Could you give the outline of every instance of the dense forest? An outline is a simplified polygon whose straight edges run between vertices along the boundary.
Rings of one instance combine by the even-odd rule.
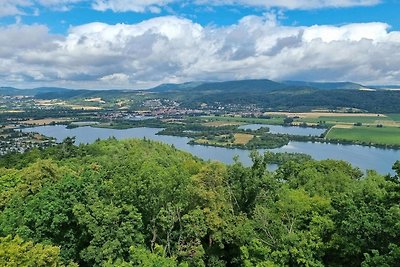
[[[35,149],[23,154],[10,154],[0,158],[0,266],[247,266],[396,266],[400,261],[400,161],[393,165],[397,175],[385,177],[371,170],[365,174],[342,161],[315,161],[305,157],[283,161],[276,172],[269,172],[265,166],[273,159],[273,155],[252,153],[253,166],[247,167],[238,162],[229,166],[215,162],[205,162],[170,146],[146,140],[131,140],[119,141],[111,139],[88,145],[75,146],[69,137],[62,144],[42,150]]]

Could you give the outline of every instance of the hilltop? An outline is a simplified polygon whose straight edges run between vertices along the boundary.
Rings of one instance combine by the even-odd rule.
[[[365,175],[345,162],[332,160],[316,161],[301,157],[288,157],[274,174],[266,170],[266,164],[278,156],[270,153],[264,155],[252,154],[253,164],[250,168],[237,163],[230,166],[215,162],[205,162],[169,146],[145,140],[131,140],[119,141],[111,139],[88,145],[73,146],[70,137],[60,145],[43,150],[36,149],[22,154],[10,154],[0,160],[0,266],[9,266],[10,262],[20,266],[160,266],[288,266],[292,265],[325,266],[394,266],[400,261],[398,241],[399,203],[399,176],[385,177],[371,171]],[[397,162],[394,167],[399,175],[400,167]]]

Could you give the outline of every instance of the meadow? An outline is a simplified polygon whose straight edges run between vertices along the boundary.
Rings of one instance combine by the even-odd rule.
[[[210,121],[211,122],[239,122],[247,124],[253,124],[251,123],[260,124],[266,124],[279,125],[283,124],[283,119],[284,121],[285,116],[274,116],[270,118],[254,118],[240,117],[220,116],[202,116],[204,117],[200,117],[200,119],[206,119]]]
[[[371,126],[353,126],[355,127],[347,128],[334,127],[327,133],[326,139],[343,140],[375,144],[386,145],[400,145],[400,127],[384,127],[380,128]]]

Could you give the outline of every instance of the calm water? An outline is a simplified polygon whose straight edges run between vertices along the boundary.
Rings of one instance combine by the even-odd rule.
[[[277,134],[288,134],[293,135],[310,136],[308,135],[315,136],[319,136],[323,133],[324,133],[326,129],[314,128],[310,127],[288,126],[275,125],[257,124],[250,124],[246,125],[243,125],[238,128],[241,129],[245,129],[256,130],[261,128],[262,127],[267,127],[270,129],[270,133]]]
[[[135,128],[123,130],[84,127],[69,129],[62,125],[57,125],[53,126],[44,126],[22,129],[26,132],[38,132],[44,135],[53,137],[60,141],[67,137],[76,136],[76,143],[93,143],[97,138],[106,139],[112,136],[118,139],[137,138],[146,138],[174,145],[177,148],[189,152],[194,155],[206,160],[217,160],[229,164],[233,162],[233,158],[236,154],[242,162],[247,165],[251,163],[248,150],[230,149],[187,144],[190,140],[190,138],[169,136],[159,136],[155,134],[161,129],[153,128]],[[385,149],[352,145],[327,144],[307,142],[291,142],[287,145],[277,149],[272,149],[273,152],[292,152],[305,153],[310,155],[317,160],[328,159],[332,159],[345,160],[358,167],[364,170],[369,169],[373,169],[383,174],[392,173],[391,167],[396,160],[400,160],[400,150]],[[261,153],[266,150],[260,150]]]

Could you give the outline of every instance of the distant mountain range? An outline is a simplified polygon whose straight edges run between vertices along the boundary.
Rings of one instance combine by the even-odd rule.
[[[319,89],[332,90],[338,89],[359,90],[365,89],[369,87],[367,87],[357,83],[349,82],[313,82],[293,81],[284,81],[283,83],[287,85],[297,86],[310,87]]]
[[[357,83],[347,82],[315,82],[293,81],[286,81],[278,82],[266,79],[252,79],[248,80],[244,80],[217,82],[190,82],[179,84],[164,84],[145,90],[138,90],[159,93],[189,92],[198,93],[247,93],[245,92],[259,93],[268,92],[276,90],[329,90],[372,90],[379,90],[400,89],[400,86],[378,86],[368,87]],[[59,98],[64,99],[80,97],[89,97],[103,95],[108,96],[112,95],[127,94],[138,91],[136,90],[98,90],[76,89],[72,89],[53,87],[42,87],[30,89],[19,89],[11,87],[0,87],[0,95],[16,96],[21,95],[48,99]]]
[[[317,82],[289,81],[278,82],[265,79],[245,80],[218,82],[193,82],[178,84],[163,84],[147,90],[83,90],[49,87],[29,89],[19,89],[8,87],[0,88],[0,95],[16,96],[21,95],[30,96],[40,99],[78,99],[99,97],[106,100],[121,98],[131,98],[136,94],[146,92],[152,94],[147,97],[164,98],[179,102],[182,107],[195,108],[205,104],[212,106],[218,105],[233,106],[238,105],[243,106],[256,105],[266,110],[281,110],[304,111],[321,108],[325,109],[354,108],[361,110],[380,113],[400,113],[400,86],[364,86],[360,84],[348,82],[331,82],[327,83]]]
[[[21,95],[22,96],[35,96],[39,94],[54,93],[58,93],[62,94],[64,93],[68,93],[72,91],[76,91],[76,90],[54,87],[44,87],[29,89],[19,89],[11,87],[0,87],[0,95],[17,96]]]
[[[182,91],[182,90],[199,92],[204,91],[221,91],[237,92],[241,91],[244,92],[248,91],[257,92],[268,91],[280,89],[301,88],[305,88],[325,90],[334,90],[338,89],[355,90],[366,89],[367,87],[360,84],[349,82],[314,82],[292,81],[288,81],[278,82],[266,79],[255,79],[253,80],[243,80],[219,82],[199,82],[195,83],[193,82],[181,84],[164,84],[151,89],[149,90],[156,92],[165,92]]]

